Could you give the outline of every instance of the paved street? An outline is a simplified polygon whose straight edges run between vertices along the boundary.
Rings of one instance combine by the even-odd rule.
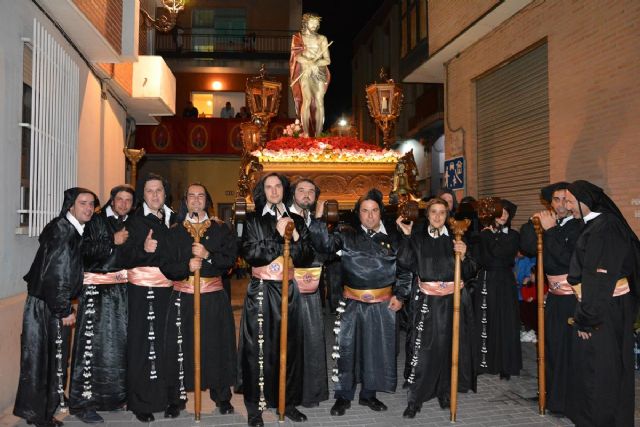
[[[537,402],[532,399],[536,394],[537,386],[535,352],[534,344],[523,343],[524,368],[520,377],[514,377],[509,381],[500,380],[497,376],[480,376],[478,380],[478,393],[459,394],[457,425],[484,427],[503,426],[560,426],[573,425],[565,418],[557,418],[549,415],[542,417],[537,414]],[[450,426],[449,412],[440,409],[436,399],[424,404],[420,413],[412,420],[402,419],[402,413],[406,405],[406,393],[400,389],[394,394],[379,393],[377,397],[389,407],[388,412],[376,413],[354,401],[351,409],[343,417],[332,417],[329,413],[333,400],[325,401],[317,408],[310,409],[299,407],[308,417],[308,423],[301,424],[307,427],[330,426]],[[186,411],[177,419],[163,419],[162,413],[156,414],[156,421],[150,425],[157,427],[180,426],[237,426],[246,425],[246,414],[241,395],[234,396],[232,403],[236,409],[235,415],[218,415],[206,392],[202,394],[203,404],[201,421],[198,425],[193,418],[193,398],[191,393]],[[141,425],[131,412],[103,413],[105,426],[122,427],[136,427]],[[234,312],[237,324],[241,312],[243,295],[246,281],[238,281],[234,283],[233,302]],[[7,408],[0,420],[2,426],[27,426],[24,421],[10,415],[11,408]],[[77,427],[85,425],[76,418],[67,414],[57,414],[58,418],[63,420],[66,426]],[[640,396],[640,376],[636,375],[636,425],[640,425],[639,394]],[[266,411],[264,415],[265,425],[272,426],[280,425],[274,411]],[[328,338],[332,337],[333,318],[328,318],[325,323]],[[402,379],[403,353],[398,362],[398,378]],[[286,420],[284,425],[295,425],[291,421]]]

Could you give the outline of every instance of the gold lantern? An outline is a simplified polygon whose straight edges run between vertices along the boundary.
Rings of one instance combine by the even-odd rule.
[[[387,82],[381,83],[374,83],[367,86],[366,91],[367,98],[370,115],[374,119],[376,124],[383,131],[383,144],[388,149],[391,142],[391,132],[399,115],[403,100],[403,95],[401,86],[397,84],[391,79],[387,79],[383,68],[381,70],[380,75],[380,79]]]
[[[255,123],[261,127],[261,131],[263,135],[265,134],[270,120],[277,115],[279,108],[282,84],[276,80],[271,80],[266,76],[264,65],[262,65],[259,76],[252,77],[247,79],[245,92],[247,104]]]

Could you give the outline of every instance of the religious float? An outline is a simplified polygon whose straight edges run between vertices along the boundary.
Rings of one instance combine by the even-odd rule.
[[[383,192],[385,204],[395,204],[415,197],[417,170],[412,152],[402,155],[388,148],[391,142],[390,135],[402,105],[402,93],[400,87],[391,80],[367,86],[368,105],[372,116],[383,132],[384,147],[367,143],[357,138],[353,129],[332,129],[331,134],[312,137],[304,134],[299,120],[286,127],[282,137],[265,142],[263,129],[278,112],[281,86],[279,82],[271,81],[261,69],[260,76],[248,79],[246,91],[248,105],[254,120],[242,124],[243,152],[238,183],[235,213],[240,215],[253,208],[251,193],[256,182],[265,174],[276,172],[283,174],[292,182],[303,177],[312,179],[321,190],[323,200],[337,200],[341,210],[352,209],[359,197],[373,187]]]

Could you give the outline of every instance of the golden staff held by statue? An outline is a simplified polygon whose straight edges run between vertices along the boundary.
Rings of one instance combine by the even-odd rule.
[[[537,292],[538,337],[537,349],[538,357],[538,395],[539,411],[540,415],[545,415],[546,399],[546,386],[545,363],[545,354],[544,303],[544,285],[545,281],[543,259],[543,236],[544,230],[541,224],[539,216],[534,216],[532,220],[537,238],[537,270],[536,274]]]
[[[194,271],[194,314],[193,318],[194,326],[194,409],[196,422],[200,422],[201,402],[201,336],[200,327],[201,323],[200,304],[200,268]],[[195,243],[200,243],[200,240],[204,235],[206,231],[211,225],[209,218],[201,223],[193,223],[185,219],[183,225],[187,231],[192,237]]]
[[[451,381],[450,398],[450,422],[456,422],[457,406],[458,376],[459,347],[460,313],[460,298],[461,276],[461,256],[459,252],[455,252],[454,288],[453,301],[452,345]],[[461,241],[463,235],[472,222],[469,219],[457,220],[450,218],[449,223],[455,237],[455,241]]]
[[[279,382],[279,398],[278,403],[279,421],[283,423],[285,416],[286,390],[287,343],[288,323],[288,304],[290,253],[290,242],[295,226],[292,220],[286,226],[284,234],[284,238],[283,261],[284,265],[281,292],[281,314],[280,337],[280,359]]]

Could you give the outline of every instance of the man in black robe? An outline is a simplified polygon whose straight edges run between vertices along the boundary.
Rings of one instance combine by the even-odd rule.
[[[576,181],[569,185],[567,192],[567,207],[577,219],[584,221],[585,225],[577,243],[569,265],[568,281],[574,289],[578,300],[572,321],[573,329],[572,356],[568,392],[566,400],[566,416],[578,426],[634,426],[634,383],[633,324],[635,319],[637,299],[640,289],[638,280],[640,263],[640,242],[613,201],[598,187],[586,181]]]
[[[566,192],[569,182],[558,182],[542,188],[541,197],[552,210],[545,210],[532,215],[539,218],[543,230],[543,251],[544,271],[549,282],[549,290],[545,304],[545,367],[547,408],[551,413],[564,414],[565,403],[571,354],[571,344],[574,333],[567,325],[566,320],[573,315],[577,301],[567,280],[570,260],[582,227],[581,221],[575,219],[566,208]],[[528,221],[520,229],[520,244],[522,252],[531,257],[537,256],[537,237],[532,221]]]
[[[89,190],[77,187],[66,190],[60,215],[45,226],[39,238],[40,246],[29,271],[23,279],[27,282],[28,292],[25,304],[21,342],[21,354],[19,384],[13,414],[38,427],[60,426],[64,424],[53,417],[58,406],[65,407],[64,396],[71,329],[76,320],[71,301],[81,292],[83,280],[82,251],[82,236],[85,225],[92,217],[98,198]]]
[[[340,250],[344,284],[343,298],[337,310],[338,314],[334,331],[336,338],[332,358],[337,362],[332,371],[332,379],[335,383],[335,403],[331,409],[331,414],[337,416],[344,415],[354,397],[357,384],[362,383],[358,403],[376,411],[384,411],[388,407],[375,397],[377,391],[394,392],[397,384],[396,347],[396,314],[410,295],[411,273],[396,265],[396,256],[400,237],[394,224],[386,228],[381,220],[383,213],[382,193],[373,189],[359,199],[354,209],[358,216],[356,229],[344,230],[330,234],[325,223],[315,219],[310,226],[314,247],[321,252],[334,253]],[[323,208],[320,204],[315,218],[321,218]]]
[[[241,241],[241,255],[252,268],[251,277],[246,296],[241,320],[241,332],[239,348],[238,377],[237,391],[243,393],[250,426],[263,426],[262,411],[269,407],[276,407],[278,403],[278,393],[282,275],[284,268],[289,268],[289,277],[286,391],[286,401],[285,416],[296,422],[306,421],[307,417],[295,408],[302,402],[302,344],[303,336],[298,289],[293,284],[293,266],[307,267],[314,257],[307,227],[300,216],[290,214],[283,202],[288,199],[289,181],[283,176],[273,173],[265,176],[256,184],[253,194],[255,211],[248,214]],[[293,221],[295,225],[290,245],[290,255],[294,264],[287,266],[283,259],[284,233],[287,224]]]
[[[208,216],[213,201],[203,185],[193,184],[187,188],[178,213],[178,222],[170,231],[171,252],[170,259],[160,270],[173,282],[173,292],[170,300],[166,342],[167,350],[168,383],[170,389],[169,402],[177,406],[184,406],[187,398],[186,391],[195,391],[194,365],[194,272],[200,269],[200,285],[201,319],[200,323],[201,361],[201,390],[209,389],[210,397],[216,404],[221,414],[230,414],[235,411],[230,402],[231,388],[235,383],[237,356],[236,351],[235,325],[229,297],[224,289],[222,276],[234,263],[237,253],[237,242],[230,229],[223,221]],[[194,223],[211,222],[198,244],[193,238],[184,226],[183,221]]]
[[[323,262],[327,257],[316,251],[314,259],[310,266],[305,268],[295,268],[294,275],[296,284],[300,293],[300,308],[304,333],[303,348],[303,389],[302,404],[305,408],[318,406],[320,402],[328,399],[328,385],[324,328],[320,284]],[[315,211],[317,198],[320,194],[320,189],[310,179],[301,179],[292,185],[292,200],[289,208],[290,212],[299,215],[304,219],[307,226],[311,224],[311,219]]]
[[[84,274],[84,285],[80,296],[73,350],[69,400],[70,412],[86,423],[99,423],[104,421],[96,411],[112,411],[123,407],[126,402],[126,382],[127,274],[124,268],[121,253],[122,244],[128,239],[128,232],[125,227],[126,221],[133,204],[134,190],[130,185],[120,185],[112,188],[109,200],[100,213],[93,216],[86,226],[83,236]]]
[[[168,404],[169,394],[167,379],[167,360],[165,352],[165,338],[168,306],[173,284],[161,271],[159,267],[164,265],[169,259],[170,253],[169,228],[175,221],[175,213],[164,203],[169,192],[168,183],[160,175],[148,174],[137,185],[136,196],[139,206],[128,220],[129,237],[123,246],[123,256],[128,268],[128,286],[127,373],[127,393],[128,409],[133,411],[139,421],[150,422],[155,419],[153,413],[164,410],[167,418],[176,418],[182,409],[180,405]]]

